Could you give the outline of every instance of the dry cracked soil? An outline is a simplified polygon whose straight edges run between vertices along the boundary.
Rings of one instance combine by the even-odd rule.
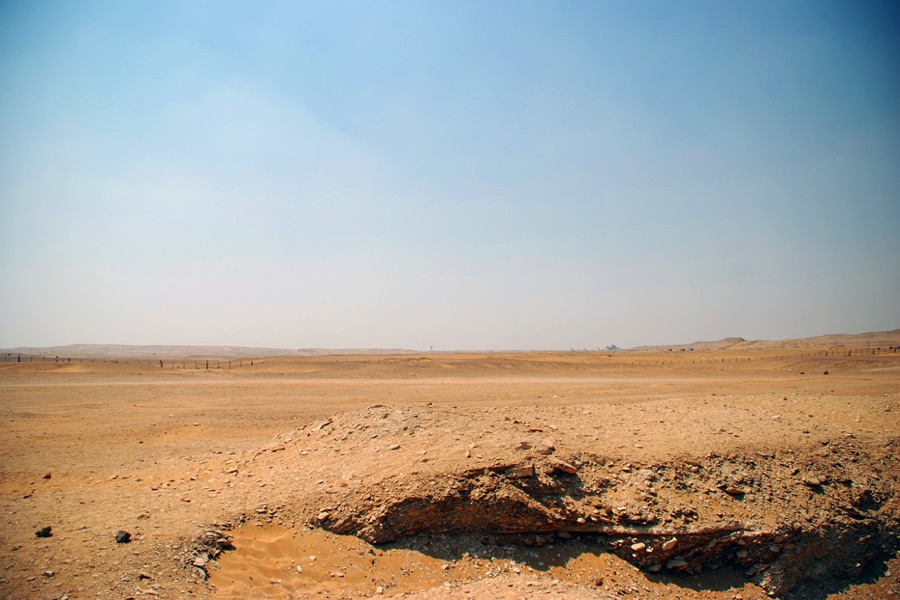
[[[900,509],[896,458],[900,441],[900,352],[860,357],[799,348],[750,351],[380,355],[246,359],[209,370],[188,359],[125,361],[0,363],[0,598],[418,598],[613,598],[750,599],[900,598]]]

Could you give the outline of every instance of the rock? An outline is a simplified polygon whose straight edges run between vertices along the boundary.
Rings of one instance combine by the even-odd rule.
[[[152,580],[153,578],[151,575],[143,571],[142,571],[138,573],[138,576],[139,580],[144,580],[144,579],[148,580]]]
[[[804,477],[803,483],[811,487],[817,487],[822,485],[823,481],[820,477],[811,474]]]
[[[532,448],[532,446],[529,442],[525,441],[522,441],[518,444],[517,449],[522,450],[527,450]]]
[[[594,585],[599,587],[603,585],[604,581],[602,577],[596,577],[594,580]]]
[[[672,550],[677,546],[678,542],[677,537],[667,541],[663,543],[661,547],[662,551],[668,551]]]
[[[638,542],[631,545],[631,550],[635,552],[639,552],[645,550],[647,546],[646,547],[646,543],[642,542]]]
[[[35,532],[35,536],[39,538],[47,538],[52,537],[51,526],[47,526],[42,528]]]
[[[129,543],[131,540],[131,535],[128,531],[120,530],[115,534],[116,543],[123,544]]]
[[[52,475],[49,471],[48,474],[47,472],[43,477],[43,479],[47,480],[51,479]]]
[[[535,475],[535,470],[533,465],[526,465],[514,467],[506,471],[506,475],[510,477],[517,478],[522,478],[531,477]]]
[[[577,468],[573,465],[559,459],[553,459],[550,464],[554,470],[560,471],[569,474],[573,474],[577,473]]]
[[[55,576],[55,571],[51,570],[47,570],[42,573],[43,576],[47,578],[51,578]]]
[[[667,569],[682,569],[687,568],[688,564],[686,560],[682,559],[674,558],[676,559],[670,559],[665,565]]]
[[[542,455],[549,455],[553,453],[556,449],[554,444],[552,440],[545,438],[541,442],[538,448],[538,453]]]
[[[389,450],[396,450],[400,449],[400,445],[396,443],[389,445]]]

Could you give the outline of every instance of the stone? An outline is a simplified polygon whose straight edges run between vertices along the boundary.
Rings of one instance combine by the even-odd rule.
[[[120,530],[115,534],[116,543],[123,544],[129,543],[131,540],[131,535],[128,531]]]
[[[676,558],[668,560],[665,566],[668,569],[685,569],[688,565],[687,560]]]
[[[514,467],[506,471],[506,473],[509,477],[518,478],[522,478],[531,477],[535,475],[535,470],[533,465],[526,465]]]
[[[823,482],[821,478],[817,476],[811,474],[804,477],[803,483],[811,487],[816,487],[821,486]]]
[[[550,463],[554,470],[560,471],[569,474],[573,474],[577,473],[577,468],[573,465],[559,459],[554,459]]]
[[[47,538],[52,537],[51,526],[47,526],[40,529],[35,532],[35,536],[39,538]]]
[[[400,445],[396,443],[389,445],[389,450],[396,450],[400,449]]]
[[[541,442],[538,448],[538,453],[542,455],[549,455],[553,453],[556,449],[554,444],[552,440],[545,438]]]
[[[667,552],[673,550],[677,546],[678,542],[678,538],[674,538],[663,543],[661,547],[662,551],[666,551]]]
[[[639,552],[645,550],[647,546],[646,547],[646,543],[642,542],[638,542],[631,545],[631,550],[635,552]]]

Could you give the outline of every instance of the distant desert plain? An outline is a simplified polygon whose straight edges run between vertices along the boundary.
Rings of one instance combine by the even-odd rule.
[[[613,351],[483,352],[340,351],[168,346],[77,346],[0,349],[0,598],[381,598],[763,599],[900,598],[900,330],[888,332],[760,342],[735,339]]]

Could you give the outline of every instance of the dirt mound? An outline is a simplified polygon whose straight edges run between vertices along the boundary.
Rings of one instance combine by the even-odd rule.
[[[273,468],[272,463],[301,465],[313,454],[339,454],[340,475],[313,459],[307,483],[273,511],[269,506],[239,517],[238,522],[298,524],[356,537],[375,545],[395,544],[427,552],[417,540],[452,539],[468,535],[488,536],[481,545],[539,547],[577,538],[591,541],[595,550],[611,553],[648,573],[696,574],[712,569],[735,569],[771,595],[785,595],[805,580],[854,581],[868,568],[879,570],[898,547],[898,474],[891,464],[899,443],[897,437],[844,434],[771,449],[733,448],[727,453],[681,454],[662,460],[629,459],[630,452],[601,455],[593,452],[584,408],[558,407],[554,424],[547,424],[542,412],[520,408],[515,419],[498,409],[447,409],[421,406],[374,406],[364,411],[340,415],[284,435],[237,468],[258,471]],[[489,424],[489,435],[467,436],[462,433],[472,423]],[[458,561],[463,553],[443,552]],[[365,473],[353,470],[366,464]]]

